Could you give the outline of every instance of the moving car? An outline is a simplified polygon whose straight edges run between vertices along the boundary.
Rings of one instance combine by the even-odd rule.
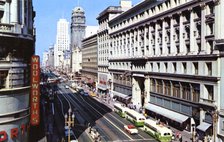
[[[68,85],[65,85],[65,88],[68,89],[69,89]]]
[[[130,124],[131,125],[124,125],[124,128],[128,133],[133,134],[138,134],[138,130],[134,125]]]

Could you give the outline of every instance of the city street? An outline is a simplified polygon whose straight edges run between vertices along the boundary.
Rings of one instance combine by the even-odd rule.
[[[99,138],[95,138],[102,141],[114,141],[118,140],[127,141],[155,141],[148,135],[141,131],[138,135],[134,135],[132,136],[123,130],[124,125],[129,124],[131,123],[116,114],[108,107],[94,99],[88,96],[81,96],[80,94],[74,93],[69,89],[66,89],[63,84],[59,86],[59,93],[57,99],[58,100],[55,100],[57,108],[57,111],[60,111],[59,107],[60,109],[61,107],[61,113],[59,112],[57,113],[59,114],[63,114],[67,112],[70,105],[75,115],[76,120],[75,127],[72,129],[79,140],[80,141],[86,141],[86,132],[89,133],[90,131],[90,127],[92,127],[92,130],[96,130],[99,134]],[[60,115],[61,120],[63,120],[63,115]],[[54,118],[58,118],[60,117],[56,117]],[[64,123],[64,121],[61,122]]]

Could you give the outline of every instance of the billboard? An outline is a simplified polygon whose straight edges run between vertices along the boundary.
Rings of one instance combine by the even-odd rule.
[[[31,88],[30,103],[31,113],[30,120],[30,124],[33,126],[39,125],[40,121],[40,105],[39,107],[40,101],[40,60],[39,56],[33,55],[31,58]]]

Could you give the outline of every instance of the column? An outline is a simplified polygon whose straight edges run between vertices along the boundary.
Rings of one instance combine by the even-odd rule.
[[[114,83],[114,75],[115,74],[111,73],[111,98],[113,98],[113,94],[112,91],[113,93]]]
[[[146,105],[149,101],[150,103],[150,78],[151,77],[147,76],[146,75],[144,84],[145,86],[145,93],[146,93],[144,97],[145,97],[145,100],[144,105]]]
[[[195,50],[195,41],[196,43],[195,39],[196,40],[194,36],[195,26],[194,19],[194,15],[192,14],[194,14],[192,10],[188,10],[190,11],[190,54],[194,54],[193,53]]]
[[[137,39],[136,44],[137,42],[137,47],[138,51],[137,52],[137,56],[140,56],[141,54],[141,48],[139,44],[140,38],[140,29],[137,29]]]
[[[145,24],[144,29],[144,43],[143,41],[144,47],[144,52],[143,56],[147,56],[147,52],[145,51],[147,51],[146,47],[147,43],[147,36],[146,38],[147,34],[147,26]]]
[[[136,52],[137,42],[136,38],[137,34],[136,29],[134,29],[134,41],[133,45],[134,51],[134,55],[132,56],[136,57],[137,53]]]
[[[158,34],[159,34],[158,31],[158,25],[159,24],[155,23],[155,56],[158,56],[159,54],[159,50],[158,37],[159,37]]]
[[[138,105],[138,103],[141,104],[141,90],[137,81],[134,76],[133,78],[132,76],[132,86],[133,84],[132,91],[132,101],[134,105]]]
[[[18,0],[12,0],[11,3],[10,11],[11,9],[10,13],[11,15],[11,19],[10,17],[12,23],[17,23],[18,25],[18,13],[19,15],[18,10],[19,10],[18,7]]]
[[[129,56],[128,54],[129,57],[133,56],[132,53],[132,43],[133,45],[132,40],[132,30],[130,30],[129,35],[129,47],[128,47],[130,51]]]
[[[201,6],[201,32],[200,30],[201,34],[201,49],[200,54],[205,54],[206,50],[206,42],[205,38],[206,34],[206,25],[205,20],[206,10],[206,6],[207,5],[203,4]]]
[[[183,55],[185,53],[184,46],[185,46],[184,43],[183,35],[184,31],[183,20],[183,16],[181,12],[180,15],[180,19],[179,32],[179,43],[180,53],[178,53]]]
[[[153,49],[151,41],[152,39],[152,35],[151,33],[152,29],[152,28],[149,24],[148,29],[148,36],[149,36],[148,40],[148,44],[149,48],[148,55],[149,56],[151,57],[153,52],[152,51]]]
[[[129,51],[128,47],[129,49],[128,45],[129,47],[128,42],[128,38],[129,36],[127,31],[125,34],[125,48],[126,54],[125,52],[125,57],[126,59],[129,55],[128,54],[128,49]]]
[[[9,19],[10,21],[10,5],[7,1],[5,4],[5,14],[4,14],[2,19],[3,23],[10,23]]]
[[[174,30],[174,21],[173,17],[170,17],[170,50],[171,54],[174,54],[175,52],[175,40],[174,35],[175,37]]]
[[[165,39],[166,35],[165,23],[165,19],[162,19],[163,23],[162,21],[162,54],[161,52],[162,56],[165,56],[167,52],[166,50],[168,49],[166,48],[167,46]]]

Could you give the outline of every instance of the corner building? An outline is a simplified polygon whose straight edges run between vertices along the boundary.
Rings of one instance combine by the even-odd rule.
[[[33,12],[32,0],[21,1],[13,0],[1,0],[0,3],[0,141],[7,141],[28,142],[28,137],[27,126],[29,123],[29,118],[30,114],[29,109],[30,78],[30,61],[31,57],[34,53],[35,49],[35,30],[33,26],[35,14],[34,10]],[[17,136],[13,135],[13,131],[18,134]]]
[[[125,88],[132,87],[132,102],[136,105],[144,108],[147,115],[158,119],[180,130],[185,130],[192,134],[194,139],[198,133],[200,140],[208,140],[209,136],[214,141],[223,142],[224,140],[224,83],[224,60],[223,56],[224,32],[224,19],[222,15],[224,11],[224,0],[205,0],[201,1],[195,0],[164,0],[156,1],[146,0],[141,2],[132,8],[109,21],[109,25],[110,29],[109,33],[110,37],[109,60],[109,71],[112,75],[112,89],[124,99],[128,94]],[[120,84],[117,88],[115,84]]]

